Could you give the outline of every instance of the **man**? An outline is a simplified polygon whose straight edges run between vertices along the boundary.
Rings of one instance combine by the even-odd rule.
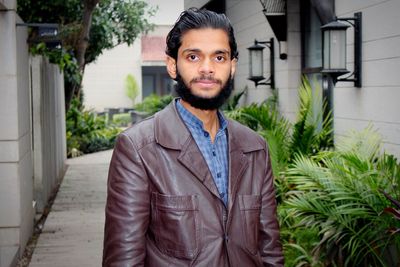
[[[238,54],[232,26],[224,15],[205,10],[190,9],[184,11],[167,37],[167,70],[170,76],[177,81],[176,90],[180,97],[159,113],[135,125],[120,135],[117,141],[110,167],[107,198],[103,266],[208,266],[212,267],[235,266],[283,266],[283,259],[276,216],[276,205],[272,173],[268,151],[265,141],[251,130],[233,121],[227,119],[217,110],[232,92],[232,78],[235,72]]]

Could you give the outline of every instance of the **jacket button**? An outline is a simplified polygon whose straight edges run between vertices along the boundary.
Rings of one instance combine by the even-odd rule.
[[[224,238],[227,243],[229,240],[229,236],[228,235],[224,235]]]

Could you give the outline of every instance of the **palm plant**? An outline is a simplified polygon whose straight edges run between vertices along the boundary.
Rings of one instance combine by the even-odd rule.
[[[288,144],[287,140],[290,139],[290,124],[288,120],[280,115],[279,111],[276,104],[276,95],[273,95],[270,99],[259,104],[253,104],[229,111],[225,111],[225,114],[229,117],[238,121],[256,131],[268,141],[269,151],[271,155],[271,163],[275,174],[279,174],[285,167],[290,156]]]
[[[393,263],[393,257],[388,253],[390,247],[400,248],[399,238],[390,234],[387,230],[390,226],[396,223],[392,217],[380,215],[389,202],[379,190],[393,193],[398,190],[392,185],[397,185],[400,180],[398,176],[399,164],[388,160],[387,156],[379,154],[381,142],[381,137],[369,127],[360,132],[354,132],[350,135],[338,141],[336,151],[323,151],[312,157],[308,158],[302,155],[297,155],[292,165],[286,172],[288,182],[294,185],[293,191],[288,192],[288,198],[284,204],[288,214],[287,218],[295,222],[294,228],[303,229],[313,229],[318,231],[320,240],[311,253],[325,259],[325,266],[386,266]]]
[[[291,185],[285,180],[281,173],[286,170],[287,166],[292,163],[296,155],[300,154],[305,155],[312,155],[331,146],[332,142],[331,134],[332,130],[331,126],[332,120],[330,112],[323,120],[323,115],[326,108],[326,104],[321,104],[320,89],[316,87],[314,91],[306,77],[303,77],[302,83],[299,90],[300,101],[299,102],[299,109],[295,123],[291,124],[288,120],[281,115],[277,106],[278,98],[276,93],[271,97],[260,104],[253,104],[226,112],[227,116],[238,121],[256,131],[267,140],[271,157],[271,162],[274,173],[278,199],[279,203],[283,198],[285,193],[290,190]]]
[[[135,110],[143,112],[148,114],[148,116],[152,115],[161,110],[165,107],[173,100],[173,96],[169,94],[168,95],[160,96],[153,94],[144,98],[142,102],[137,104],[134,106]]]
[[[293,126],[293,130],[290,142],[290,157],[289,162],[292,162],[296,155],[300,154],[305,155],[313,155],[320,150],[324,150],[332,146],[332,120],[331,111],[327,111],[326,101],[321,101],[321,89],[317,87],[313,90],[311,85],[307,78],[303,76],[301,86],[299,92],[300,103],[299,104],[299,109],[296,122]],[[327,114],[325,118],[322,117],[325,112]]]

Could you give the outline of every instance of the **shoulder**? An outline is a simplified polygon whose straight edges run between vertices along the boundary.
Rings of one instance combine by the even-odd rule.
[[[139,122],[138,122],[125,130],[119,135],[119,139],[123,137],[124,137],[128,138],[131,142],[138,150],[146,145],[155,141],[154,132],[154,115],[153,115]]]
[[[258,133],[246,126],[239,123],[239,122],[229,119],[228,120],[228,134],[231,135],[233,140],[241,147],[244,152],[250,152],[252,151],[266,149],[266,141]]]

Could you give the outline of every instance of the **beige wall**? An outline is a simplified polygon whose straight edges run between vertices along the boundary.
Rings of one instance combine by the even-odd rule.
[[[249,92],[243,99],[243,103],[247,104],[255,102],[261,102],[267,99],[272,93],[270,86],[261,85],[255,88],[254,83],[247,79],[249,72],[249,57],[247,47],[254,45],[254,40],[265,41],[273,37],[275,41],[275,86],[280,98],[280,107],[283,113],[290,118],[294,117],[294,113],[297,105],[297,90],[300,79],[301,64],[300,57],[300,34],[299,11],[298,1],[292,0],[288,0],[288,52],[287,50],[288,58],[284,60],[279,59],[278,47],[278,43],[262,11],[262,4],[257,0],[240,1],[234,0],[227,0],[226,7],[226,14],[230,19],[235,31],[236,39],[238,44],[239,56],[238,68],[235,77],[235,90],[240,91],[247,87]],[[264,51],[264,66],[266,66],[264,76],[269,78],[269,51],[267,47]]]
[[[65,106],[63,75],[58,66],[50,63],[43,57],[36,56],[31,58],[30,62],[32,102],[33,142],[34,188],[36,207],[37,213],[42,213],[51,195],[63,176],[65,170],[66,152]]]
[[[0,57],[3,62],[0,66],[0,123],[1,127],[0,136],[0,267],[8,267],[18,257],[23,250],[33,230],[34,209],[33,204],[33,177],[31,142],[30,105],[29,74],[28,70],[29,66],[27,42],[27,29],[23,27],[16,27],[16,23],[20,22],[14,10],[0,12]],[[15,8],[15,1],[5,1],[5,8],[10,9]]]
[[[86,67],[83,81],[84,103],[87,108],[94,109],[98,111],[102,111],[106,108],[120,108],[122,107],[131,108],[133,104],[131,100],[125,95],[125,79],[128,74],[132,74],[135,78],[138,85],[140,85],[142,81],[141,77],[140,58],[140,43],[136,42],[131,47],[124,44],[116,47],[113,49],[106,51],[99,57],[97,61],[91,64]],[[141,94],[136,99],[141,100]]]
[[[0,66],[0,267],[7,267],[14,266],[17,260],[22,254],[28,241],[32,234],[35,214],[34,177],[34,163],[32,121],[33,121],[31,112],[38,103],[33,101],[30,81],[29,60],[27,41],[27,27],[15,25],[22,22],[15,12],[16,1],[1,1],[4,5],[0,7],[9,10],[0,12],[0,58],[2,62]],[[58,171],[64,168],[65,156],[65,124],[63,96],[64,91],[62,85],[58,91],[63,100],[57,101],[56,97],[48,100],[59,109],[49,109],[48,113],[57,118],[57,128],[54,132],[48,127],[43,130],[50,132],[47,144],[51,141],[51,148],[56,150],[61,159],[58,164],[54,164],[50,161],[45,164],[45,168]],[[44,79],[63,85],[62,77],[58,68],[53,70],[53,76]],[[53,86],[46,88],[47,95],[52,94],[58,89]],[[43,115],[37,123],[42,124]],[[55,158],[57,158],[54,154],[50,154]],[[56,147],[53,142],[58,143]]]
[[[184,6],[184,8],[187,9],[191,7],[195,7],[199,8],[203,6],[209,2],[209,0],[185,0],[184,3],[185,1]]]
[[[354,88],[352,83],[337,83],[334,93],[335,121],[335,134],[341,135],[351,128],[360,129],[365,127],[371,122],[384,137],[386,150],[400,157],[400,107],[399,103],[400,95],[400,21],[397,14],[400,9],[400,1],[396,0],[384,1],[386,0],[375,1],[369,0],[357,1],[336,0],[336,13],[338,17],[352,17],[354,12],[362,12],[363,19],[362,32],[362,58],[362,76],[363,88]],[[348,39],[348,69],[353,68],[353,35],[349,32]]]

